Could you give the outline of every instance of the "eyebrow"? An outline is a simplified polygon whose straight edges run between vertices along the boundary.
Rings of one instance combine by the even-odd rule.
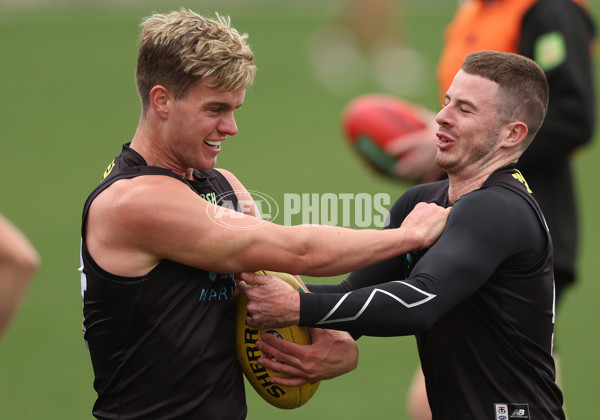
[[[213,102],[209,102],[203,105],[206,107],[214,107],[214,106],[226,108],[231,108],[232,106],[232,104],[227,102],[215,101]],[[241,108],[244,103],[242,102],[241,104],[235,107],[234,108],[234,109],[238,109]]]
[[[468,100],[464,99],[456,99],[456,102],[459,104],[467,105],[476,109],[477,107],[474,103]],[[451,99],[449,95],[447,94],[445,94],[445,98],[450,101],[451,101]]]

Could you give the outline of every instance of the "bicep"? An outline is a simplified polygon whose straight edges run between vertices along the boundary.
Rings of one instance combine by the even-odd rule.
[[[285,242],[288,234],[281,227],[231,209],[212,204],[202,198],[186,185],[176,180],[162,176],[145,176],[117,182],[100,194],[92,204],[88,218],[87,243],[92,254],[102,267],[116,274],[127,275],[143,275],[161,260],[166,259],[209,271],[224,272],[253,271],[267,267],[261,265],[268,256],[282,267],[282,260],[287,256]],[[278,255],[269,254],[269,249],[279,249]]]
[[[284,261],[294,259],[291,253],[293,238],[282,227],[249,215],[240,213],[234,210],[212,204],[195,197],[179,198],[178,214],[173,215],[170,209],[170,204],[164,203],[164,210],[159,205],[148,219],[147,229],[143,228],[145,237],[138,241],[138,245],[153,244],[151,252],[155,252],[161,257],[206,270],[220,272],[253,271],[285,266]],[[268,260],[271,264],[265,265]]]
[[[467,297],[491,277],[494,272],[514,251],[514,246],[519,236],[519,227],[510,223],[510,210],[497,205],[494,200],[468,199],[455,203],[444,232],[437,242],[427,251],[415,266],[411,273],[408,282],[431,292],[448,300],[447,306],[452,306]]]

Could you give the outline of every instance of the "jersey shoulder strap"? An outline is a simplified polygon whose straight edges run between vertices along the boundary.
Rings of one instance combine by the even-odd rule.
[[[482,189],[493,186],[500,186],[516,193],[526,200],[533,209],[547,231],[548,231],[548,227],[540,207],[535,198],[533,193],[523,175],[514,165],[509,165],[491,174],[481,187]]]
[[[122,179],[127,179],[145,175],[157,175],[168,176],[186,184],[195,192],[208,201],[221,206],[224,202],[228,207],[239,211],[238,199],[229,182],[219,171],[212,169],[204,171],[193,170],[193,180],[184,179],[169,169],[157,167],[148,166],[144,158],[126,143],[123,147],[121,152],[107,167],[100,182],[85,201],[83,212],[83,221],[85,221],[89,208],[93,200],[103,191],[115,182]]]

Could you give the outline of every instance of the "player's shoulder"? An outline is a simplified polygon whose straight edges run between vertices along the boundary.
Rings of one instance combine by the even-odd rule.
[[[401,206],[405,204],[414,206],[419,202],[433,202],[442,205],[447,196],[448,188],[448,179],[443,180],[430,183],[420,184],[413,186],[404,192],[395,202],[394,206],[398,205]]]
[[[482,237],[495,240],[501,237],[505,243],[513,241],[523,247],[531,247],[536,249],[540,242],[545,240],[545,222],[541,219],[529,201],[522,195],[516,191],[501,185],[493,185],[488,187],[479,189],[466,194],[454,203],[448,221],[448,226],[468,232],[473,235],[478,235]]]
[[[161,203],[166,205],[173,204],[185,197],[192,199],[196,196],[191,187],[181,180],[174,177],[162,175],[144,175],[116,180],[97,195],[92,204],[97,210],[118,214],[122,216],[139,214],[139,212],[158,207]]]
[[[521,219],[527,214],[532,213],[532,209],[527,200],[515,191],[500,185],[492,185],[487,187],[478,189],[464,195],[457,200],[453,206],[453,212],[458,213],[463,213],[470,217],[474,217],[479,215],[483,215],[487,218],[501,220]]]
[[[221,168],[214,168],[213,170],[217,173],[221,175],[232,187],[235,190],[241,187],[243,188],[243,186],[241,182],[231,171]]]
[[[164,193],[168,196],[170,191],[185,190],[191,190],[190,186],[181,178],[159,174],[147,174],[144,175],[121,179],[114,182],[107,190],[113,189],[113,191],[123,193],[138,199],[140,195],[152,192],[156,195]]]
[[[444,205],[447,197],[448,185],[448,179],[413,186],[406,191],[395,201],[390,210],[387,226],[392,227],[396,227],[400,225],[402,220],[410,213],[419,202],[435,203],[439,205]]]

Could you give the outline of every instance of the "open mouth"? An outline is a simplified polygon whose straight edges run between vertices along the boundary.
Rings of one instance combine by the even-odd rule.
[[[204,143],[210,147],[214,149],[219,149],[221,145],[221,141],[211,141],[205,140]]]
[[[443,134],[437,133],[437,137],[439,141],[446,143],[449,142],[448,138],[446,138]]]
[[[437,135],[437,142],[438,148],[442,148],[450,146],[450,145],[452,142],[452,140],[448,137],[443,134],[438,132]]]

